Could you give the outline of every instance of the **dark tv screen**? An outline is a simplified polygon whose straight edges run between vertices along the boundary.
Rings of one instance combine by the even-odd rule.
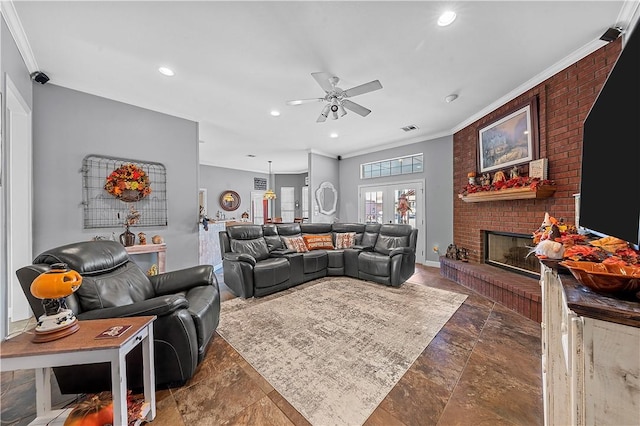
[[[579,226],[599,234],[613,236],[629,242],[637,247],[640,241],[640,31],[637,27],[628,39],[584,123],[580,199]]]

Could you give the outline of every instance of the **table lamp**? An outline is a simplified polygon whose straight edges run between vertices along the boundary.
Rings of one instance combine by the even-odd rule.
[[[34,297],[41,299],[45,312],[38,320],[33,341],[37,343],[55,340],[75,333],[79,328],[78,320],[72,310],[68,309],[66,305],[66,297],[76,291],[82,283],[82,277],[78,272],[69,269],[65,263],[56,263],[51,265],[51,269],[40,275],[32,282],[30,290]]]

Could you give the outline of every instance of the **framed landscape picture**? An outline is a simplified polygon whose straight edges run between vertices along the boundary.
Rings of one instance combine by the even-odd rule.
[[[530,162],[538,158],[539,153],[538,140],[538,130],[537,97],[533,97],[527,104],[520,105],[504,115],[493,121],[484,127],[480,128],[478,135],[478,166],[480,173],[492,171]]]

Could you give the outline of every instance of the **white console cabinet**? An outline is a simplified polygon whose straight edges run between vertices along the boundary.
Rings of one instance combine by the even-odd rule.
[[[557,270],[542,265],[541,283],[542,287],[542,357],[544,420],[545,425],[640,425],[640,301],[618,299],[593,292],[578,282],[570,275],[558,275]]]

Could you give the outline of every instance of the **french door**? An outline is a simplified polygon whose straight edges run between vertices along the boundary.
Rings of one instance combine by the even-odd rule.
[[[408,224],[418,229],[418,239],[416,251],[416,262],[423,263],[425,259],[424,248],[425,235],[424,230],[424,181],[413,181],[409,182],[402,182],[384,185],[359,185],[359,219],[360,223],[403,224]]]

